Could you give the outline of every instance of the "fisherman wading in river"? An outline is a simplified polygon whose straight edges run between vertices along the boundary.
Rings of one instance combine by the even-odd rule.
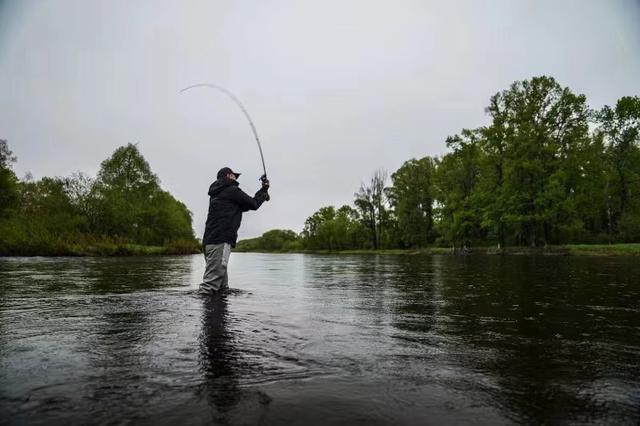
[[[257,210],[263,202],[269,200],[268,190],[270,185],[269,181],[263,175],[261,189],[257,191],[253,198],[239,188],[237,180],[241,173],[232,172],[231,168],[225,167],[218,172],[216,181],[211,184],[208,193],[210,200],[207,220],[203,240],[203,246],[206,263],[203,282],[200,286],[200,292],[204,294],[212,294],[228,288],[228,278],[227,269],[231,248],[235,246],[237,239],[237,232],[241,223],[242,213],[251,210]]]

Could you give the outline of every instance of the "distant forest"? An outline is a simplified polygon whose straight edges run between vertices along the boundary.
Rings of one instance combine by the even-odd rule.
[[[615,106],[594,110],[589,107],[586,97],[558,84],[552,77],[543,76],[515,82],[507,89],[492,96],[485,110],[491,120],[489,125],[474,129],[466,129],[446,139],[446,145],[452,151],[443,156],[408,160],[389,177],[384,170],[375,171],[369,182],[363,183],[354,195],[353,205],[322,207],[308,218],[300,234],[287,230],[272,230],[257,238],[241,241],[237,247],[242,250],[270,250],[277,251],[417,248],[435,246],[463,249],[473,246],[541,246],[572,243],[640,242],[640,100],[639,96],[619,98]]]
[[[131,144],[118,148],[111,157],[102,162],[97,176],[93,178],[81,173],[68,177],[45,177],[36,181],[28,176],[21,180],[16,177],[11,165],[16,161],[6,140],[0,140],[0,255],[106,255],[188,253],[197,251],[199,245],[193,234],[191,213],[183,203],[177,200],[169,193],[161,189],[159,180],[135,145]]]

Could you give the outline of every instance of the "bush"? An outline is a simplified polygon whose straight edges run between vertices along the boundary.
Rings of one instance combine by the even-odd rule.
[[[640,242],[640,215],[635,215],[630,213],[626,213],[621,219],[619,223],[619,234],[620,240],[626,242],[630,243],[635,242]]]
[[[298,251],[302,250],[303,246],[301,239],[294,231],[288,230],[279,230],[277,229],[266,232],[260,237],[242,240],[237,243],[236,250],[239,251],[254,251],[277,252],[281,252]]]

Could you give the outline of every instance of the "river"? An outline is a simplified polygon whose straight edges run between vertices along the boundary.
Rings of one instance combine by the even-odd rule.
[[[206,300],[195,293],[204,268],[203,256],[104,258],[0,258],[0,424],[302,424],[432,424],[597,423],[638,424],[640,420],[640,263],[637,258],[363,255],[233,254],[230,263],[230,294]]]

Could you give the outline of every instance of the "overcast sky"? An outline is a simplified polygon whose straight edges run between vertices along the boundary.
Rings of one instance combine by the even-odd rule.
[[[212,90],[200,89],[178,94],[181,88],[199,82],[217,83],[236,93],[252,115],[261,138],[272,189],[272,202],[244,217],[240,237],[255,236],[275,227],[301,231],[305,219],[321,206],[351,203],[356,188],[379,167],[394,172],[406,159],[446,153],[445,136],[487,123],[484,109],[490,96],[516,80],[547,74],[587,97],[591,107],[612,104],[623,95],[640,95],[640,2],[636,0],[516,1],[332,1],[65,1],[0,1],[0,139],[7,139],[19,162],[14,167],[20,177],[29,171],[35,176],[67,176],[79,170],[94,176],[101,162],[120,145],[136,142],[164,187],[193,211],[195,235],[202,235],[208,202],[207,190],[218,169],[227,165],[242,172],[241,187],[250,194],[257,190],[261,167],[257,147],[243,114],[227,97]]]

